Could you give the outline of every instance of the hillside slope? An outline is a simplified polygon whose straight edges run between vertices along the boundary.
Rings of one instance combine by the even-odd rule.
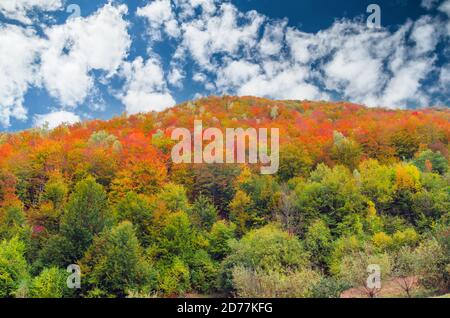
[[[12,134],[0,134],[0,297],[20,296],[29,297],[130,297],[183,295],[190,293],[233,295],[249,297],[338,297],[344,289],[367,284],[367,264],[379,264],[385,280],[414,278],[407,292],[435,293],[449,289],[450,174],[448,165],[450,148],[450,109],[401,110],[373,109],[353,104],[300,101],[275,101],[250,97],[211,97],[179,105],[162,112],[117,117],[107,121],[94,120],[52,130],[34,129]],[[276,175],[261,175],[254,165],[224,164],[173,164],[170,154],[175,142],[170,138],[174,128],[194,129],[194,120],[202,120],[204,127],[231,128],[263,127],[280,129],[280,167]],[[65,270],[69,264],[80,264],[83,282],[80,290],[66,290]],[[364,289],[368,296],[377,295],[379,287]]]

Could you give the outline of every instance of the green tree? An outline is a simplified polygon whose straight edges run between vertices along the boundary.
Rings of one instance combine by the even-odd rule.
[[[435,172],[441,174],[445,174],[448,170],[448,163],[445,157],[439,152],[434,152],[431,150],[426,150],[419,153],[417,157],[413,161],[414,165],[418,168],[423,172]]]
[[[96,183],[92,177],[88,177],[76,185],[75,190],[69,199],[66,210],[62,217],[61,224],[61,233],[67,240],[71,242],[72,248],[72,261],[79,259],[91,244],[95,235],[99,234],[111,221],[111,216],[108,207],[106,194],[102,186]]]
[[[260,224],[264,221],[256,216],[256,211],[252,208],[254,207],[254,203],[250,196],[243,191],[239,190],[233,199],[230,204],[230,220],[236,224],[237,224],[239,234],[241,235],[247,232],[247,229],[259,224]]]
[[[104,296],[113,296],[122,297],[126,296],[129,291],[144,289],[149,281],[150,273],[150,268],[143,256],[143,251],[135,234],[132,223],[125,221],[116,226],[101,233],[101,235],[95,238],[91,247],[89,248],[81,262],[81,269],[87,286],[87,290],[98,290],[102,292]]]
[[[232,288],[232,271],[234,267],[240,266],[250,270],[275,271],[281,273],[285,273],[299,269],[309,267],[309,256],[298,239],[294,236],[288,234],[275,225],[270,224],[262,228],[248,232],[240,241],[235,241],[230,244],[232,251],[225,259],[222,265],[220,277],[220,285],[226,289]]]
[[[190,214],[192,220],[195,225],[208,231],[210,230],[213,224],[217,221],[218,217],[218,213],[212,201],[207,196],[200,195],[195,201],[191,209]]]
[[[213,258],[217,260],[221,260],[231,252],[230,241],[236,237],[236,224],[228,222],[224,220],[220,220],[213,224],[209,236],[209,251]]]
[[[162,229],[158,237],[158,246],[160,250],[160,255],[165,258],[170,259],[177,255],[182,260],[187,262],[188,260],[192,259],[195,250],[199,248],[198,235],[188,217],[187,213],[181,211],[168,215],[168,216]]]
[[[208,253],[205,250],[201,249],[196,251],[189,263],[191,287],[195,290],[199,292],[206,293],[210,292],[214,289],[215,285],[215,280],[217,276],[219,265],[218,263],[212,260]]]
[[[22,241],[27,242],[30,240],[31,230],[26,221],[24,212],[22,207],[18,205],[14,205],[12,206],[7,206],[1,209],[0,210],[0,239],[10,239],[15,236],[19,236]]]
[[[370,159],[361,163],[359,167],[360,178],[359,182],[361,190],[361,193],[373,202],[377,211],[383,213],[388,210],[391,204],[392,204],[394,188],[394,172],[392,168],[388,166],[379,164],[379,162],[375,160]]]
[[[45,189],[43,196],[43,201],[50,201],[55,209],[61,209],[64,203],[66,196],[68,192],[68,188],[61,177],[55,177],[46,184]]]
[[[341,132],[334,131],[333,138],[333,145],[331,149],[331,156],[334,161],[339,164],[346,166],[351,170],[354,170],[357,166],[359,162],[361,155],[361,148],[359,144],[353,140],[344,136]]]
[[[166,295],[182,295],[187,292],[190,288],[190,274],[188,266],[179,258],[174,257],[168,267],[166,266],[160,271],[159,278],[158,288]]]
[[[294,143],[288,143],[290,144],[283,145],[280,150],[280,163],[277,175],[281,182],[285,182],[295,177],[301,176],[306,177],[309,173],[311,169],[313,162],[304,146],[300,144]]]
[[[136,229],[136,233],[140,241],[145,245],[150,244],[149,232],[152,221],[152,208],[148,200],[144,195],[140,195],[133,192],[128,192],[123,199],[118,202],[115,209],[118,222],[126,221],[130,221],[134,225]]]
[[[33,298],[58,298],[73,297],[73,291],[67,287],[67,280],[68,274],[65,270],[54,267],[46,268],[36,277],[31,281],[29,295]]]
[[[300,228],[298,233],[304,234],[307,227],[316,219],[321,218],[328,224],[332,232],[335,232],[338,224],[342,222],[345,216],[352,214],[358,214],[363,215],[366,210],[366,204],[365,199],[361,194],[357,182],[347,168],[341,166],[337,166],[332,169],[322,164],[321,164],[311,174],[310,180],[306,183],[301,183],[296,186],[295,193],[297,198],[295,205],[303,219],[299,224]]]
[[[331,250],[331,246],[332,238],[330,230],[326,223],[323,220],[319,219],[314,221],[308,229],[305,235],[305,246],[306,250],[310,253],[311,257],[311,261],[319,268],[324,269],[327,262],[328,257]]]
[[[164,185],[162,190],[157,196],[157,201],[164,203],[167,209],[172,212],[185,211],[189,211],[190,207],[185,188],[181,185],[174,184],[172,183]]]
[[[14,237],[10,240],[3,240],[0,244],[0,298],[10,297],[14,296],[19,287],[29,279],[28,265],[25,256],[25,252],[26,248],[24,243],[19,240],[18,237]]]

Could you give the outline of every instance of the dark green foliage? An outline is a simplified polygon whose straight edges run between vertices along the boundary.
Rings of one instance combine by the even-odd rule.
[[[196,200],[193,205],[191,209],[190,214],[192,220],[195,225],[208,231],[211,229],[212,225],[216,222],[218,217],[218,213],[215,207],[210,199],[206,196],[200,195]]]
[[[439,152],[434,152],[430,150],[425,150],[418,155],[413,161],[414,165],[416,165],[421,171],[426,172],[435,172],[441,174],[445,174],[448,170],[448,163],[445,157]]]
[[[145,196],[139,195],[132,192],[127,193],[123,199],[117,203],[116,208],[116,213],[117,221],[121,222],[126,220],[131,222],[135,227],[137,236],[142,243],[146,245],[150,244],[149,239],[149,229],[151,225],[152,219],[152,210],[151,206]]]
[[[190,273],[191,287],[196,291],[204,293],[208,293],[213,291],[218,270],[218,263],[214,262],[205,250],[198,250],[193,256],[191,260],[189,265],[190,269]]]
[[[0,243],[0,298],[5,297],[13,297],[16,293],[21,285],[25,283],[29,279],[28,266],[25,256],[25,244],[18,239],[18,237],[15,237],[10,240],[2,240]]]
[[[29,296],[33,298],[69,298],[74,296],[74,290],[67,287],[67,280],[69,273],[64,270],[54,267],[44,269],[38,276],[32,279],[29,290]]]
[[[324,277],[314,286],[312,296],[314,298],[340,298],[341,293],[347,289],[351,287],[351,286],[335,278],[331,277]]]
[[[74,193],[70,196],[65,213],[63,214],[61,222],[61,233],[71,244],[73,248],[70,254],[73,261],[79,259],[91,244],[95,235],[101,232],[111,222],[111,213],[108,209],[106,193],[101,185],[97,184],[91,176],[76,185]]]
[[[231,252],[230,241],[236,237],[236,225],[223,220],[215,222],[209,235],[209,252],[217,261],[222,259]]]
[[[135,234],[132,224],[126,221],[113,228],[104,231],[100,236],[96,237],[93,243],[90,247],[81,261],[81,268],[83,276],[84,287],[87,294],[92,290],[101,292],[108,296],[117,296],[122,297],[127,295],[131,291],[144,289],[149,282],[150,274],[150,267],[143,257],[143,251]]]
[[[309,265],[309,256],[298,239],[281,230],[276,225],[269,225],[257,230],[253,230],[248,233],[239,241],[235,241],[231,243],[231,254],[227,256],[222,265],[220,276],[220,285],[226,289],[230,289],[232,285],[231,278],[233,268],[239,266],[249,269],[259,269],[264,271],[269,270],[284,272],[292,270],[296,270]]]

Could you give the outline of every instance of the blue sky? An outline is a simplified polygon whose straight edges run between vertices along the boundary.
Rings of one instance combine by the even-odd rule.
[[[450,0],[348,0],[344,1],[242,0],[227,1],[211,0],[9,0],[0,2],[0,131],[14,131],[41,125],[46,122],[52,127],[60,123],[96,118],[107,119],[125,112],[129,114],[163,109],[184,101],[210,95],[252,95],[277,99],[346,100],[374,107],[407,108],[450,105]],[[369,15],[366,10],[370,3],[378,3],[381,14],[381,28],[369,28],[366,22]]]

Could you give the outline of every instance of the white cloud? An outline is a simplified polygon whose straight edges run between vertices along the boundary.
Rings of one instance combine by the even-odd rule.
[[[447,95],[450,94],[450,63],[445,65],[441,68],[439,75],[439,85],[438,90],[445,96],[445,101],[441,102],[440,100],[439,103],[446,104],[447,104],[447,106],[450,101],[450,97]]]
[[[286,43],[294,60],[295,61],[304,64],[308,63],[312,58],[314,53],[313,53],[311,48],[316,42],[314,34],[305,33],[293,28],[288,28],[286,34]]]
[[[178,88],[182,88],[182,80],[184,79],[185,75],[183,70],[181,67],[179,68],[175,65],[174,65],[171,70],[168,76],[168,82],[173,86]]]
[[[433,20],[428,15],[419,19],[415,24],[411,35],[411,39],[416,43],[415,49],[417,54],[421,54],[428,53],[434,51],[437,44],[439,40],[439,32]]]
[[[286,20],[283,21],[270,24],[266,24],[264,32],[264,35],[259,44],[259,50],[262,56],[266,57],[267,56],[271,56],[278,55],[282,49],[284,40],[285,32],[285,28],[287,24]]]
[[[440,0],[422,0],[421,2],[421,6],[426,9],[429,10],[433,9],[439,1]]]
[[[238,88],[238,95],[242,96],[247,95],[259,96],[280,99],[297,99],[302,100],[306,99],[311,100],[317,100],[326,98],[317,87],[312,84],[305,82],[310,72],[307,68],[298,65],[290,67],[287,67],[277,74],[273,76],[269,76],[262,74],[256,77],[252,78],[246,83],[242,87]]]
[[[53,129],[57,127],[62,124],[72,124],[80,122],[80,117],[72,112],[62,111],[52,112],[47,114],[39,115],[34,115],[34,127],[46,127],[49,129]]]
[[[231,61],[226,65],[219,70],[217,78],[217,86],[225,90],[230,87],[237,87],[241,86],[247,82],[251,79],[256,77],[260,75],[261,70],[259,65],[248,62],[249,61],[240,60],[238,61]]]
[[[345,96],[352,97],[353,100],[359,102],[366,102],[368,98],[372,97],[371,95],[378,90],[384,79],[383,70],[383,62],[381,59],[371,56],[369,48],[357,40],[355,41],[349,41],[344,44],[334,56],[331,61],[324,66],[325,84],[327,88],[337,91],[342,91]]]
[[[446,0],[439,8],[439,10],[446,14],[450,19],[450,0]],[[450,21],[447,21],[447,35],[450,36]]]
[[[94,14],[86,18],[70,19],[67,23],[44,29],[48,40],[45,49],[42,54],[41,73],[44,85],[52,96],[58,99],[63,106],[73,107],[85,100],[94,84],[94,77],[89,73],[93,70],[100,70],[106,72],[106,78],[113,76],[122,62],[126,58],[131,41],[127,31],[128,24],[122,17],[127,12],[127,8],[124,4],[118,7],[107,4]]]
[[[396,108],[404,108],[408,105],[408,101],[417,100],[424,102],[428,102],[428,99],[423,94],[419,92],[420,85],[420,81],[422,81],[431,70],[433,61],[432,59],[424,59],[420,60],[416,60],[406,63],[395,75],[389,82],[384,94],[382,104],[387,107]]]
[[[175,19],[173,14],[170,0],[156,0],[151,2],[147,5],[143,7],[138,8],[137,13],[138,16],[146,18],[149,24],[150,29],[149,33],[154,40],[161,40],[161,34],[160,29],[163,27],[166,33],[171,37],[175,38],[179,36],[179,28],[178,23]]]
[[[24,121],[27,117],[27,111],[24,105],[24,96],[30,86],[38,84],[36,73],[36,67],[35,62],[38,56],[42,43],[33,31],[9,25],[0,26],[0,119],[0,124],[5,127],[9,127],[11,117]]]
[[[123,64],[122,76],[125,77],[126,81],[121,98],[126,108],[127,113],[132,114],[156,110],[158,111],[171,106],[175,105],[175,101],[167,89],[163,71],[159,61],[155,58],[149,58],[145,63],[142,57],[138,57],[132,62]]]
[[[0,5],[0,11],[6,18],[17,20],[25,24],[30,24],[33,22],[28,15],[32,10],[47,11],[54,11],[60,9],[62,6],[62,0],[1,0]]]
[[[258,32],[264,18],[255,11],[243,13],[238,11],[234,6],[228,3],[223,3],[220,8],[213,16],[203,15],[199,18],[182,24],[183,36],[182,46],[184,50],[188,51],[197,63],[203,68],[211,70],[214,68],[212,59],[214,54],[218,53],[232,56],[237,54],[241,48],[244,50],[255,45],[258,37]]]

